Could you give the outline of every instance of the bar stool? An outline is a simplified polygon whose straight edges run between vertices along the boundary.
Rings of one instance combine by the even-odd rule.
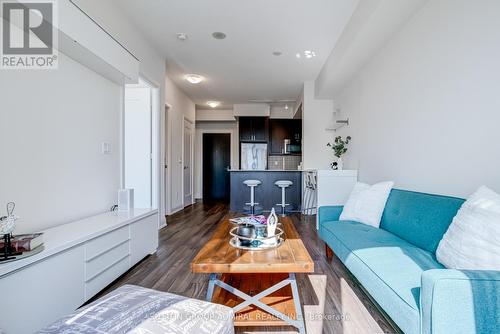
[[[258,180],[246,180],[242,182],[249,187],[250,187],[250,201],[249,203],[245,203],[246,206],[244,208],[245,213],[248,213],[252,215],[259,214],[262,212],[262,208],[257,205],[260,204],[255,202],[255,187],[259,186],[262,182]]]
[[[281,203],[276,204],[281,207],[282,216],[285,216],[285,208],[291,205],[286,203],[285,193],[287,188],[294,184],[292,183],[294,182],[287,180],[279,180],[275,182],[275,185],[281,188],[282,195],[282,199]]]

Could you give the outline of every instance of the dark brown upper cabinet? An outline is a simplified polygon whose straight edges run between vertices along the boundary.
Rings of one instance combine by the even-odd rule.
[[[269,138],[268,139],[269,127],[269,117],[239,117],[239,133],[240,141],[249,142],[267,142]]]
[[[298,119],[271,119],[269,126],[270,135],[269,148],[269,154],[282,154],[284,151],[284,139],[290,139],[290,144],[295,145],[301,145],[302,133],[302,120]]]

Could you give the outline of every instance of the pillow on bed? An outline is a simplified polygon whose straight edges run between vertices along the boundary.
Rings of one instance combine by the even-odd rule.
[[[447,268],[458,269],[483,270],[500,270],[500,195],[485,186],[483,186],[469,197],[466,202],[462,205],[439,244],[436,253],[437,260]]]
[[[383,182],[372,185],[358,182],[354,187],[347,202],[344,207],[339,219],[355,221],[378,228],[380,224],[381,219],[388,197],[395,182]]]

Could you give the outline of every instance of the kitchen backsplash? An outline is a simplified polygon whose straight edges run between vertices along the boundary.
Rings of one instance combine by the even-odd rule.
[[[299,156],[285,155],[282,156],[274,155],[268,157],[268,169],[277,170],[297,170],[300,163],[301,163],[302,157],[303,156]]]

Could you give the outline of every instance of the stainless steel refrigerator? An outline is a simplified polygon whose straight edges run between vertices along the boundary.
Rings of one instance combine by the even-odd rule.
[[[240,151],[241,159],[241,170],[267,170],[267,143],[241,143]]]

